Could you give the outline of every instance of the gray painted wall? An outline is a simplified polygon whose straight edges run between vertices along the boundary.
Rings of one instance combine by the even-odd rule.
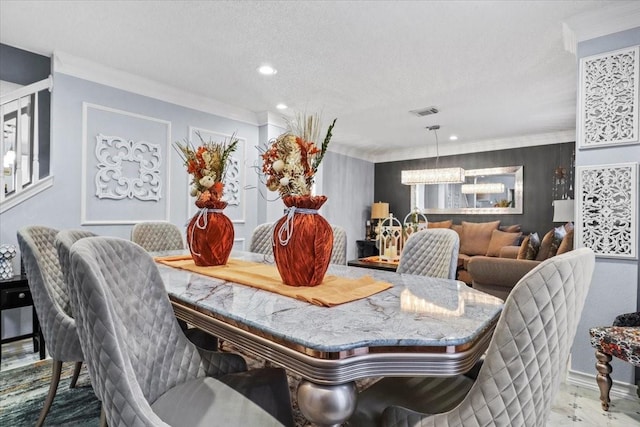
[[[348,260],[357,258],[357,249],[355,241],[365,239],[365,223],[370,216],[370,209],[374,199],[373,181],[374,173],[374,164],[370,162],[335,153],[328,152],[323,160],[322,166],[322,194],[329,197],[322,210],[324,217],[332,224],[345,228],[348,242],[347,255]]]
[[[638,260],[626,260],[597,258],[593,280],[579,326],[572,352],[572,370],[595,375],[594,359],[594,351],[589,342],[588,328],[595,326],[610,325],[618,314],[638,311],[640,269]],[[576,166],[599,165],[633,162],[640,162],[640,144],[583,150],[576,150]],[[578,58],[594,55],[640,44],[640,26],[633,29],[578,43],[577,54]],[[612,362],[614,386],[616,381],[628,384],[633,384],[634,375],[632,365],[614,358]],[[640,235],[635,240],[640,242]]]

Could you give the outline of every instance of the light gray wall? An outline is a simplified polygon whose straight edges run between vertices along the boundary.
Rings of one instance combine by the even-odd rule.
[[[322,193],[329,198],[322,209],[323,216],[332,224],[341,226],[346,229],[348,242],[347,253],[347,260],[357,258],[356,240],[361,240],[365,238],[365,225],[370,216],[370,207],[374,200],[374,163],[335,153],[328,152],[325,156],[321,165],[322,169]]]
[[[638,310],[639,277],[640,273],[638,260],[626,260],[597,258],[593,280],[579,325],[577,334],[572,351],[572,370],[595,376],[595,364],[594,349],[590,346],[588,329],[592,327],[611,325],[616,315]],[[632,162],[640,162],[640,144],[582,150],[576,149],[576,166],[599,165]],[[640,26],[630,30],[578,43],[577,56],[580,58],[640,44]],[[614,386],[616,381],[628,384],[633,384],[633,369],[631,365],[614,358],[612,362]],[[636,236],[636,241],[640,241],[640,236]]]

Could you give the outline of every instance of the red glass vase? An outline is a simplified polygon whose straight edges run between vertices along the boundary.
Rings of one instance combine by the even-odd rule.
[[[327,200],[326,196],[288,196],[283,198],[283,202],[291,210],[277,222],[274,231],[274,255],[277,268],[284,283],[290,286],[318,286],[322,281],[329,265],[333,246],[333,231],[330,225],[317,211]],[[295,208],[292,213],[291,208]]]
[[[201,210],[190,220],[187,230],[187,243],[193,259],[196,265],[201,266],[214,266],[226,264],[233,246],[234,236],[234,229],[231,220],[223,213],[223,209],[227,207],[227,202],[216,200],[209,200],[205,202],[197,201],[196,204]]]

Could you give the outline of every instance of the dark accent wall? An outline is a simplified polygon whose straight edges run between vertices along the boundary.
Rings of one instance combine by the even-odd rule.
[[[28,85],[37,82],[46,78],[51,74],[51,58],[46,56],[40,55],[10,46],[4,44],[0,44],[0,80],[6,81],[22,85]],[[41,91],[38,99],[39,131],[39,149],[40,177],[44,177],[49,175],[50,154],[50,95],[49,91]]]
[[[573,163],[575,142],[557,144],[441,157],[438,161],[438,167],[453,167],[457,166],[469,169],[523,165],[524,184],[523,189],[523,214],[513,215],[452,215],[428,214],[429,221],[439,221],[451,219],[456,223],[463,221],[482,222],[500,219],[503,225],[521,224],[523,231],[543,234],[556,224],[552,222],[553,206],[554,171],[559,165],[569,170]],[[381,163],[375,163],[375,182],[374,193],[375,201],[389,202],[391,212],[402,220],[411,209],[411,187],[401,184],[401,170],[435,168],[436,158],[430,158]],[[572,180],[574,175],[572,170],[570,176]],[[569,197],[573,198],[572,191]]]

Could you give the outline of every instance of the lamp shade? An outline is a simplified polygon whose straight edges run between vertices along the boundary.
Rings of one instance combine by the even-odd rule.
[[[553,222],[574,222],[574,200],[570,199],[565,200],[553,200],[554,211]]]
[[[389,203],[379,202],[372,204],[371,213],[371,219],[383,219],[388,217],[389,215]]]
[[[477,184],[463,184],[461,187],[461,192],[464,194],[499,194],[505,192],[505,185],[502,183],[479,183]]]

